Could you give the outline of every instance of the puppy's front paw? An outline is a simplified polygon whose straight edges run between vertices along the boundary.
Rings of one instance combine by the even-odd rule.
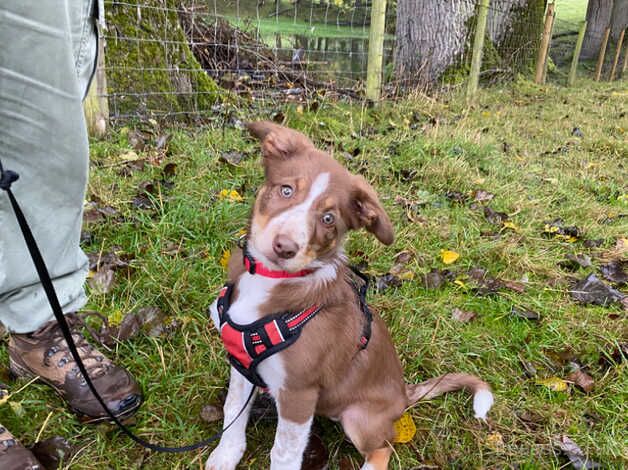
[[[244,448],[239,448],[239,446],[225,445],[219,444],[211,454],[206,463],[205,470],[235,470],[237,465],[242,457],[244,452]]]

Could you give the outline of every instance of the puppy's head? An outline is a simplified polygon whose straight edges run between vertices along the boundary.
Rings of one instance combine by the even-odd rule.
[[[258,193],[253,210],[248,245],[252,255],[275,269],[291,271],[320,267],[335,258],[341,248],[344,235],[350,230],[364,228],[376,236],[382,243],[391,244],[394,237],[392,225],[373,188],[360,176],[351,174],[328,154],[316,149],[310,140],[301,133],[266,121],[248,124],[249,131],[261,141],[265,181]]]

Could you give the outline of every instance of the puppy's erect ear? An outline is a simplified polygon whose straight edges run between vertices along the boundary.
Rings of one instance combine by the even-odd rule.
[[[262,153],[265,158],[279,158],[283,159],[288,158],[304,147],[312,145],[311,141],[304,135],[296,131],[268,121],[260,121],[246,124],[250,133],[261,141]]]
[[[350,202],[351,206],[350,210],[351,228],[357,229],[363,227],[376,236],[378,240],[387,245],[391,245],[394,240],[394,230],[391,222],[388,216],[380,202],[375,191],[362,176],[352,174]]]

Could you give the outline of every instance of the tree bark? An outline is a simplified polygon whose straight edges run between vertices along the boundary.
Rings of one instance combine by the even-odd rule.
[[[477,11],[475,3],[464,0],[435,1],[431,0],[397,0],[397,46],[395,54],[395,66],[396,76],[405,82],[424,84],[430,84],[439,79],[445,71],[458,68],[464,70],[469,66],[473,35]],[[540,37],[546,0],[492,0],[489,9],[483,68],[490,63],[490,67],[507,68],[517,72],[525,65],[533,62]]]
[[[610,24],[614,1],[612,0],[589,0],[587,11],[587,30],[584,41],[581,54],[581,59],[591,59],[596,57],[599,52],[605,31]]]
[[[615,42],[618,40],[621,33],[628,25],[628,0],[615,0],[611,16],[611,36]],[[624,38],[624,42],[626,41]]]

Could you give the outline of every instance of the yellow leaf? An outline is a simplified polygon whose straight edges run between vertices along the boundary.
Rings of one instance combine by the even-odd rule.
[[[412,440],[416,433],[416,427],[414,422],[410,414],[406,412],[396,421],[394,423],[395,437],[393,442],[398,443],[406,443]]]
[[[519,232],[520,229],[519,228],[516,224],[510,221],[504,221],[502,226],[503,226],[504,229],[510,229],[516,232]]]
[[[482,117],[487,118],[491,116],[491,113],[488,111],[484,111],[481,113]]]
[[[116,326],[120,324],[123,318],[122,310],[118,309],[117,309],[108,316],[109,323],[114,326]]]
[[[559,227],[548,224],[545,224],[544,231],[546,233],[555,233],[559,231]]]
[[[412,271],[407,271],[400,273],[398,276],[399,279],[404,280],[413,280],[415,276],[415,273]]]
[[[460,256],[457,252],[449,250],[441,250],[441,254],[442,260],[444,264],[451,264],[458,260]]]
[[[299,114],[303,114],[304,113],[304,109],[303,105],[299,104],[296,108],[296,112]]]
[[[243,200],[242,196],[235,190],[230,190],[224,189],[219,192],[219,198],[222,199],[228,199],[235,202],[239,202]]]
[[[231,251],[229,250],[225,250],[222,255],[219,261],[220,265],[225,269],[227,268],[230,258],[231,254]]]
[[[135,161],[139,159],[137,153],[132,150],[118,156],[119,159],[123,161]]]
[[[544,379],[537,379],[535,384],[544,386],[553,391],[561,392],[568,390],[568,383],[559,377],[554,376]]]
[[[244,229],[240,229],[236,234],[238,237],[242,237],[247,235],[247,229],[243,228]]]
[[[460,279],[456,279],[454,282],[454,283],[462,288],[466,288],[466,284],[461,280]]]
[[[486,441],[486,445],[490,448],[494,450],[498,450],[504,447],[503,436],[498,432],[493,432],[487,436]]]

